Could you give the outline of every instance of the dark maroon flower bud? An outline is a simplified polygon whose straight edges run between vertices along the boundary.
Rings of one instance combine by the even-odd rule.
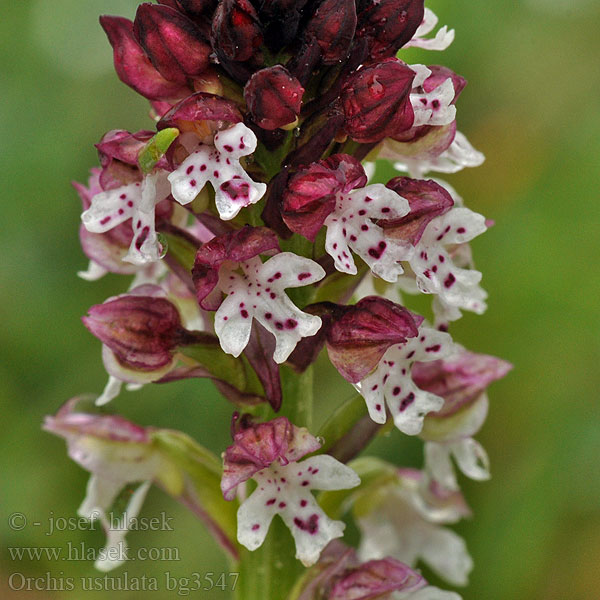
[[[133,32],[133,23],[126,18],[109,16],[101,16],[100,22],[106,33],[113,49],[115,70],[121,80],[143,96],[151,100],[171,99],[186,96],[190,91],[175,82],[168,81],[157,71],[135,39]]]
[[[420,180],[407,177],[395,177],[385,185],[397,193],[408,201],[410,208],[410,212],[400,219],[377,222],[380,226],[386,229],[386,233],[395,239],[399,239],[408,242],[414,246],[418,243],[425,229],[431,220],[445,213],[452,208],[454,202],[447,190],[432,180]]]
[[[410,99],[410,93],[415,74],[408,66],[396,59],[389,59],[379,63],[362,67],[345,81],[341,94],[341,100],[345,118],[345,130],[351,138],[360,143],[376,142],[386,137],[392,136],[410,128],[414,120],[414,114]]]
[[[294,123],[300,113],[304,89],[298,80],[294,77],[280,64],[257,71],[250,79],[244,89],[244,96],[249,110],[255,122],[263,129],[272,130]]]
[[[317,41],[321,50],[323,64],[334,64],[347,57],[355,32],[357,21],[355,4],[354,0],[324,0],[320,5],[308,24],[305,31],[308,36],[313,36]]]
[[[277,53],[284,47],[293,42],[297,34],[303,9],[308,0],[261,0],[257,5],[260,21],[263,27],[264,39],[266,44],[272,52]]]
[[[411,39],[424,18],[424,0],[362,0],[358,6],[358,22],[355,36],[368,39],[370,58],[378,60],[394,56],[399,49]]]
[[[161,119],[156,126],[160,130],[171,127],[176,127],[183,130],[189,129],[184,123],[197,123],[207,121],[214,123],[215,129],[219,129],[222,124],[229,123],[239,123],[242,119],[241,113],[234,102],[213,94],[198,92],[189,96],[171,108]]]
[[[313,242],[326,218],[335,207],[337,192],[343,193],[365,185],[368,180],[361,164],[349,155],[339,154],[313,164],[306,168],[300,170],[289,180],[283,197],[282,216],[287,226],[293,231],[302,235]]]
[[[263,41],[260,23],[255,9],[249,0],[223,0],[218,6],[213,18],[211,39],[213,47],[217,53],[221,53],[228,58],[235,61],[244,61],[249,60]]]
[[[267,251],[279,249],[277,234],[265,227],[256,227],[246,226],[241,229],[214,238],[200,247],[196,255],[192,275],[196,289],[198,302],[207,310],[216,310],[221,302],[220,291],[217,298],[212,296],[219,278],[219,268],[224,261],[242,262]]]
[[[81,318],[88,330],[110,348],[124,366],[138,370],[153,371],[170,363],[177,347],[186,341],[187,333],[183,328],[179,314],[175,306],[165,298],[145,296],[124,295],[99,305],[92,306],[89,310],[89,316]]]
[[[334,305],[331,320],[327,326],[326,343],[330,360],[344,378],[353,383],[361,381],[378,363],[388,348],[395,344],[405,343],[408,339],[418,335],[418,327],[423,319],[415,315],[403,307],[381,297],[370,296],[360,300],[357,304],[349,306]]]
[[[185,85],[190,77],[200,75],[208,67],[211,48],[202,38],[201,32],[191,20],[174,9],[164,6],[143,3],[138,7],[134,23],[134,32],[139,42],[155,67],[166,79]]]
[[[429,418],[440,418],[449,416],[478,399],[491,383],[504,377],[512,368],[511,364],[493,356],[465,351],[455,357],[424,363],[415,363],[412,372],[413,379],[418,387],[441,397],[445,400],[443,408],[439,411],[431,414]]]

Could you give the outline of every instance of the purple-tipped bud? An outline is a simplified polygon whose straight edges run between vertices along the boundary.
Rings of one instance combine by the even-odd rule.
[[[381,560],[373,560],[362,564],[357,568],[348,572],[336,583],[328,596],[328,600],[372,600],[385,597],[395,591],[410,592],[426,586],[426,582],[423,577],[403,563],[393,558],[386,558]]]
[[[182,326],[180,316],[175,306],[164,298],[144,296],[125,295],[98,305],[92,306],[89,310],[89,316],[81,318],[88,330],[110,348],[121,363],[125,366],[136,370],[151,371],[159,369],[173,361],[173,354],[178,346],[185,342],[186,332]]]
[[[106,33],[113,49],[115,70],[121,80],[143,96],[151,100],[171,99],[186,96],[190,91],[178,83],[166,80],[154,67],[134,37],[132,22],[126,18],[110,16],[101,16],[100,22]]]
[[[298,460],[307,454],[318,449],[321,444],[304,428],[299,428],[290,423],[286,417],[280,417],[271,421],[248,426],[234,434],[234,443],[224,452],[224,471],[221,483],[221,487],[224,497],[228,500],[233,499],[237,486],[241,483],[248,480],[256,473],[270,466],[273,462],[278,461],[283,465]]]
[[[216,95],[204,92],[198,92],[187,97],[174,106],[163,116],[156,126],[160,130],[171,127],[176,127],[184,132],[194,128],[194,123],[210,122],[215,131],[222,128],[227,124],[239,123],[242,119],[236,104],[231,101]]]
[[[413,368],[412,375],[417,386],[424,390],[440,396],[445,400],[443,408],[430,416],[435,417],[445,417],[449,416],[478,399],[491,383],[504,377],[512,368],[511,364],[493,356],[473,353],[465,351],[458,356],[426,363],[416,363]]]
[[[204,41],[200,31],[192,21],[180,13],[170,7],[143,3],[138,8],[134,24],[134,32],[139,42],[155,67],[166,79],[186,85],[188,78],[200,75],[209,66],[209,56],[212,50],[209,44]]]
[[[346,193],[358,187],[363,187],[367,182],[367,178],[363,168],[359,161],[348,155],[339,154],[315,163],[298,171],[288,182],[283,199],[282,216],[287,226],[293,231],[300,234],[313,242],[327,217],[334,210],[337,193]]]
[[[424,0],[364,0],[359,3],[356,37],[367,38],[371,58],[377,60],[394,56],[399,49],[410,40],[423,20],[424,12]]]
[[[418,335],[418,327],[423,319],[401,306],[381,297],[370,296],[360,300],[357,304],[349,306],[334,306],[331,319],[327,327],[326,344],[330,360],[344,378],[353,383],[359,382],[375,368],[387,350],[394,344],[400,344]]]
[[[441,186],[432,180],[420,180],[407,177],[395,177],[385,185],[397,193],[408,201],[410,208],[410,213],[398,220],[383,221],[379,223],[393,238],[408,242],[414,246],[418,243],[425,229],[431,220],[445,213],[453,207],[453,200],[449,193]]]
[[[321,50],[323,64],[334,64],[343,59],[347,56],[354,36],[357,22],[356,9],[354,0],[324,0],[320,5],[306,27],[306,34],[315,38]]]
[[[346,80],[341,93],[341,101],[345,117],[345,130],[351,138],[360,143],[376,142],[386,137],[395,135],[409,129],[414,121],[414,114],[410,99],[410,94],[415,74],[407,65],[396,59],[389,59],[379,63],[362,67]]]
[[[223,0],[215,12],[212,24],[212,32],[211,39],[213,47],[217,53],[221,53],[232,61],[245,61],[250,59],[263,41],[261,28],[257,13],[250,0]]]
[[[299,115],[301,106],[304,89],[298,80],[279,64],[256,72],[247,83],[244,90],[244,96],[249,110],[256,123],[263,129],[272,130],[294,123]]]

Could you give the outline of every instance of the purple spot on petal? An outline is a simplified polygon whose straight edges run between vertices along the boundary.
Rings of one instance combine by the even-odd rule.
[[[409,406],[413,403],[415,398],[415,393],[411,392],[402,400],[400,404],[399,409],[401,412],[405,410]]]
[[[241,316],[244,318],[248,318],[249,314],[247,310],[243,309],[242,311],[241,309]]]
[[[270,498],[266,503],[267,506],[273,505],[276,501],[276,498]]]
[[[233,151],[233,147],[230,145],[223,145],[224,149],[228,152],[232,152]]]
[[[302,281],[303,280],[310,277],[311,275],[311,274],[307,272],[303,272],[298,275],[298,280]]]
[[[207,169],[207,165],[203,164],[199,167],[199,168],[201,172],[203,172]]]
[[[259,529],[260,527],[260,525],[259,524],[255,524],[252,526],[252,530],[255,531]]]
[[[301,507],[305,507],[307,505],[307,501],[303,499],[302,501],[301,499],[300,505]]]
[[[457,230],[457,233],[462,234],[464,234],[466,231],[467,230],[463,227],[459,227]]]
[[[395,386],[393,390],[393,395],[397,395],[401,392],[401,388],[399,386]]]
[[[268,312],[266,313],[265,313],[264,317],[268,320],[272,318],[272,313]]]
[[[106,216],[108,217],[103,218],[100,222],[101,225],[105,225],[106,224],[110,221],[112,217],[110,216]]]
[[[294,523],[298,528],[311,534],[315,534],[318,530],[318,522],[319,516],[316,514],[312,514],[308,519],[304,521],[297,517],[294,518]]]
[[[285,324],[286,328],[289,329],[294,329],[296,328],[298,324],[296,320],[292,319],[288,319]]]
[[[186,174],[189,175],[194,170],[194,166],[192,165],[190,165],[186,170]]]
[[[248,183],[244,181],[235,181],[231,180],[227,181],[220,185],[220,189],[229,196],[231,200],[249,200],[249,195],[250,187]]]
[[[444,285],[446,288],[450,288],[454,284],[456,280],[455,276],[451,273],[449,273],[447,277],[444,281]]]
[[[441,348],[440,344],[436,344],[436,345],[429,347],[425,348],[426,352],[439,352],[440,348]]]

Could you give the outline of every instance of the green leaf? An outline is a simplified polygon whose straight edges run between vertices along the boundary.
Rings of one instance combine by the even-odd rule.
[[[298,374],[286,365],[282,365],[280,369],[283,397],[282,406],[278,416],[285,416],[295,425],[301,427],[305,427],[310,430],[312,426],[313,406],[313,371],[312,366],[306,369],[302,374]]]
[[[190,241],[183,237],[176,234],[162,231],[162,234],[167,241],[168,253],[181,265],[187,270],[191,272],[194,262],[197,249]]]
[[[321,427],[318,433],[319,437],[324,438],[324,443],[319,452],[325,453],[351,431],[358,421],[368,414],[365,402],[361,395],[357,394],[339,406]]]
[[[246,370],[242,361],[224,352],[221,348],[217,338],[210,334],[206,334],[206,341],[187,346],[183,346],[177,349],[183,355],[192,359],[207,370],[211,375],[218,379],[225,381],[240,390],[245,392],[247,385],[247,381]]]
[[[178,136],[180,132],[175,128],[168,128],[162,130],[151,138],[138,154],[138,163],[141,170],[145,173],[150,173],[158,162],[164,155],[167,151],[172,143]]]

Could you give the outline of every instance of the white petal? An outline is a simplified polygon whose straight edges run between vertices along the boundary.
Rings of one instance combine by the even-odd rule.
[[[94,566],[99,570],[103,572],[107,572],[117,567],[125,561],[126,557],[127,544],[125,540],[125,536],[127,532],[126,526],[127,522],[137,519],[143,503],[149,489],[151,485],[151,481],[146,481],[135,490],[130,499],[129,503],[123,516],[119,523],[111,523],[111,525],[116,524],[115,528],[109,527],[107,534],[106,546],[100,552],[100,556],[96,561]]]
[[[281,516],[293,535],[296,547],[296,557],[307,567],[313,565],[319,558],[321,552],[330,541],[343,536],[345,526],[344,522],[331,520],[314,500],[303,511],[307,513],[306,517],[301,513],[282,512]]]
[[[468,576],[473,567],[473,561],[467,550],[464,540],[454,532],[446,528],[431,526],[421,549],[422,560],[426,563],[440,576],[453,585],[463,586],[468,584]]]
[[[122,381],[111,375],[109,375],[108,381],[101,395],[96,399],[95,404],[97,406],[102,406],[106,404],[119,395],[121,391],[122,385]]]
[[[125,482],[108,479],[92,473],[87,485],[85,498],[78,510],[78,515],[84,518],[93,519],[98,518],[109,510],[117,496],[125,484]]]
[[[137,206],[141,200],[141,195],[142,191],[140,182],[131,184],[97,194],[92,198],[91,205],[87,210],[82,213],[81,218],[83,224],[87,230],[93,233],[103,233],[117,226],[133,216]]]
[[[261,546],[268,532],[271,522],[277,511],[276,505],[266,505],[267,495],[260,493],[260,490],[256,490],[250,497],[245,500],[238,510],[237,517],[238,526],[237,531],[237,538],[240,543],[247,548],[252,551]]]
[[[447,445],[434,442],[427,442],[424,447],[425,463],[425,469],[432,479],[436,481],[445,488],[449,490],[458,490],[459,488],[453,466],[450,457],[450,451]]]
[[[345,465],[330,455],[323,454],[305,459],[301,464],[303,468],[312,468],[311,481],[311,489],[326,490],[333,490],[350,489],[360,484],[360,478],[353,469]]]
[[[489,464],[489,459],[485,450],[477,441],[472,438],[467,438],[450,444],[451,450],[459,468],[469,478],[479,481],[490,479]]]
[[[94,261],[90,260],[87,270],[83,271],[78,271],[77,274],[79,277],[87,281],[95,281],[101,278],[109,271]]]
[[[430,33],[436,26],[438,22],[438,18],[432,10],[425,8],[423,21],[416,31],[413,37],[404,47],[417,47],[429,50],[444,50],[450,46],[454,39],[454,30],[448,31],[447,26],[443,26],[436,34],[434,38],[427,39],[423,37]]]
[[[223,351],[236,357],[240,355],[248,343],[251,333],[252,321],[251,308],[239,310],[240,300],[248,299],[238,294],[237,296],[228,296],[222,303],[215,315],[215,332],[218,337]],[[242,303],[246,306],[246,302]]]

